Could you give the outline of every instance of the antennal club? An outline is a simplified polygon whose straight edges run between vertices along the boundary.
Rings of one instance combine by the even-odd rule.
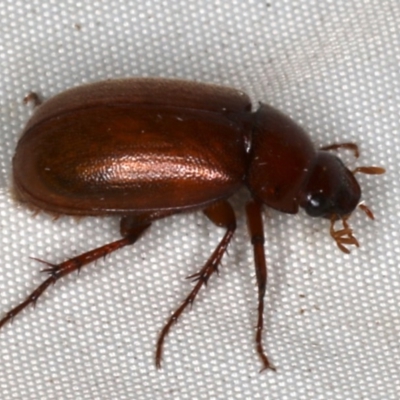
[[[350,251],[345,245],[354,245],[359,248],[359,243],[353,234],[353,230],[350,227],[347,221],[350,216],[343,217],[341,218],[336,215],[332,215],[331,219],[330,234],[335,241],[340,250],[345,253],[349,255]],[[339,219],[342,220],[343,228],[335,231],[334,225]]]
[[[387,171],[385,169],[381,167],[371,166],[363,166],[355,168],[352,172],[353,174],[360,173],[362,173],[372,175],[378,175],[383,174]]]

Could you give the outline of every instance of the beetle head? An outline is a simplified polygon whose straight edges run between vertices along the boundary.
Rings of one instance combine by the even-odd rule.
[[[319,151],[316,156],[315,161],[312,165],[303,187],[301,191],[300,206],[304,208],[307,214],[313,217],[321,217],[330,218],[334,215],[341,217],[351,214],[358,204],[361,197],[361,190],[359,185],[352,172],[346,168],[342,161],[337,157],[324,151]]]
[[[340,249],[346,253],[350,253],[345,245],[352,245],[359,246],[357,239],[354,237],[353,232],[347,221],[349,217],[358,205],[370,219],[374,218],[372,211],[365,204],[360,204],[361,192],[360,186],[354,176],[358,172],[369,174],[381,174],[385,172],[384,168],[376,167],[357,167],[354,171],[350,171],[342,162],[339,158],[324,151],[319,151],[317,155],[301,191],[300,206],[304,208],[307,214],[314,217],[322,217],[331,219],[330,234]],[[334,225],[337,220],[342,220],[343,228],[335,230]]]

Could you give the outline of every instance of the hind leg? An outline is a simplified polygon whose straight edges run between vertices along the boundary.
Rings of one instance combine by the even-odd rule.
[[[122,239],[109,243],[93,250],[87,252],[58,264],[54,264],[40,260],[38,261],[48,266],[43,271],[49,274],[49,277],[41,284],[22,302],[7,313],[0,321],[0,329],[9,321],[11,320],[24,309],[31,304],[34,305],[47,288],[55,283],[63,277],[75,271],[79,270],[84,266],[113,252],[121,248],[136,242],[143,233],[151,224],[145,216],[134,219],[131,217],[123,217],[121,220],[121,229]]]

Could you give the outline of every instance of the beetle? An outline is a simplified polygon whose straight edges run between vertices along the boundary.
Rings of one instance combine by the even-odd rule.
[[[342,251],[349,252],[347,245],[359,246],[347,220],[358,205],[373,219],[371,209],[360,204],[361,190],[354,173],[381,174],[385,169],[377,167],[359,167],[351,172],[332,151],[342,148],[351,149],[358,158],[358,147],[353,143],[338,143],[316,150],[306,132],[288,117],[267,104],[261,104],[255,112],[247,95],[235,89],[187,81],[150,78],[103,81],[67,90],[39,106],[24,129],[13,158],[13,185],[17,200],[34,209],[57,215],[90,216],[116,215],[120,217],[120,239],[57,264],[38,260],[47,265],[48,278],[21,303],[6,314],[0,322],[0,328],[30,304],[34,304],[47,288],[66,275],[118,249],[136,242],[154,221],[174,214],[201,210],[215,225],[225,228],[225,234],[203,267],[191,277],[195,286],[178,309],[173,313],[160,333],[155,356],[156,366],[160,368],[165,337],[187,306],[192,304],[199,291],[215,273],[236,229],[236,219],[228,198],[244,185],[250,193],[251,199],[246,206],[247,222],[254,254],[258,294],[258,317],[255,341],[263,369],[275,369],[265,353],[262,342],[264,299],[267,281],[262,214],[263,205],[293,215],[303,208],[311,217],[322,217],[330,220],[330,234]],[[334,223],[342,220],[343,227],[336,231]]]

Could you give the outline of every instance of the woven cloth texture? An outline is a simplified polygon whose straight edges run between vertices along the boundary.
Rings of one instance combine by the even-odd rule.
[[[264,221],[269,278],[266,299],[264,343],[277,371],[258,372],[261,366],[254,347],[257,299],[254,265],[243,212],[248,193],[242,190],[232,198],[239,226],[217,276],[213,276],[192,307],[183,315],[166,340],[162,370],[157,371],[154,362],[155,344],[161,327],[193,286],[184,278],[200,269],[224,233],[210,223],[201,212],[158,220],[140,241],[63,279],[46,292],[34,308],[27,309],[0,332],[0,399],[16,399],[278,399],[344,399],[400,399],[400,226],[399,176],[400,162],[400,3],[396,0],[227,0],[139,0],[125,1],[1,0],[0,5],[0,312],[4,313],[19,302],[43,280],[42,265],[30,257],[57,263],[120,237],[118,218],[54,218],[43,213],[36,215],[13,201],[11,193],[11,159],[22,128],[33,112],[32,104],[24,105],[22,99],[32,90],[46,99],[70,87],[103,79],[143,76],[178,78],[231,86],[249,93],[255,107],[258,101],[269,103],[286,113],[306,129],[317,147],[335,142],[352,141],[358,143],[362,154],[357,161],[348,150],[339,152],[348,165],[378,165],[388,169],[384,176],[357,175],[363,190],[363,198],[375,215],[375,222],[356,210],[350,222],[361,245],[348,255],[341,253],[329,236],[329,221],[309,218],[302,212],[294,216],[266,209]]]

